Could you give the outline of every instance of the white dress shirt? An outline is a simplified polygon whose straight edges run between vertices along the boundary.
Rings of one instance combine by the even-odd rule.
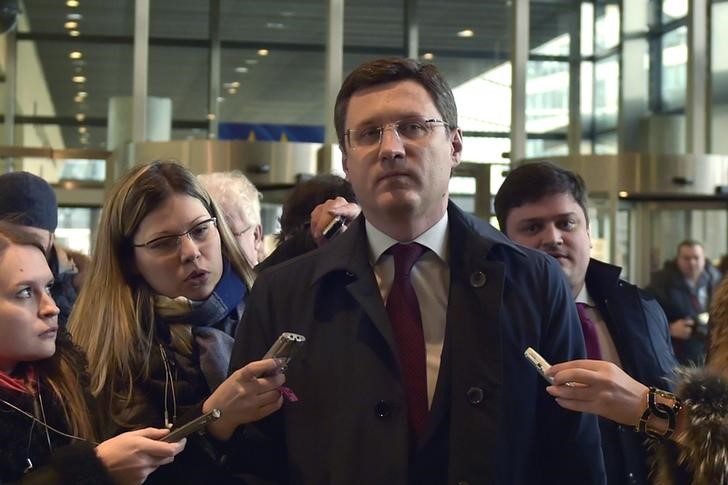
[[[366,229],[370,250],[370,258],[383,301],[386,303],[394,277],[394,261],[392,255],[384,252],[398,242],[416,242],[429,249],[414,264],[410,276],[413,287],[417,296],[421,315],[426,351],[426,360],[428,407],[431,406],[438,376],[445,332],[450,276],[448,261],[448,220],[447,212],[438,222],[413,241],[398,241],[388,236],[366,221]]]

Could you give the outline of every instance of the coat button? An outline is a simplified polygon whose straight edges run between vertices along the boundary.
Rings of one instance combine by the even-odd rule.
[[[388,418],[391,414],[391,406],[386,400],[381,400],[376,403],[374,407],[375,415],[380,418]]]
[[[484,392],[482,388],[476,387],[472,387],[466,392],[467,399],[470,404],[474,406],[478,406],[482,403],[484,396]]]
[[[487,280],[486,276],[483,272],[479,271],[474,271],[470,276],[470,282],[471,286],[475,288],[479,288],[484,286]]]

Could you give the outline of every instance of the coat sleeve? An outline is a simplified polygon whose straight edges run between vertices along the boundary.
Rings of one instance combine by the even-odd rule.
[[[110,474],[96,454],[93,445],[86,443],[79,443],[55,449],[50,463],[26,475],[19,481],[14,483],[25,485],[57,484],[70,485],[111,485],[115,484]]]
[[[596,416],[569,411],[560,407],[545,390],[539,394],[539,420],[542,451],[541,456],[544,475],[552,478],[550,483],[569,484],[601,484],[606,483],[599,428]],[[547,261],[547,283],[545,292],[541,292],[543,299],[541,313],[544,317],[541,341],[541,347],[550,362],[555,363],[585,358],[585,349],[581,327],[572,295],[561,270],[555,262]]]

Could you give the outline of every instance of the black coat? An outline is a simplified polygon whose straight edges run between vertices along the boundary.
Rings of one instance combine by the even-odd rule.
[[[450,284],[443,354],[427,430],[419,449],[410,454],[405,398],[392,330],[369,260],[369,250],[363,217],[353,222],[348,230],[317,250],[267,270],[260,274],[251,292],[231,360],[233,370],[260,358],[283,330],[305,334],[307,341],[302,351],[289,365],[286,382],[301,399],[258,423],[244,427],[250,441],[259,432],[260,444],[234,456],[252,456],[261,466],[258,473],[281,483],[310,484],[434,484],[457,483],[486,484],[599,484],[605,481],[596,417],[562,410],[545,391],[546,383],[522,355],[528,345],[538,349],[548,361],[558,362],[584,357],[583,337],[570,290],[556,261],[542,253],[517,246],[489,225],[466,215],[452,204],[448,207]]]
[[[47,484],[113,484],[113,481],[94,451],[94,444],[79,440],[74,440],[49,430],[47,434],[45,428],[39,423],[0,401],[0,483]],[[60,405],[41,381],[41,396],[46,423],[65,434],[69,432],[67,422]],[[40,400],[26,394],[22,394],[9,390],[0,390],[0,398],[29,413],[42,419],[40,408]],[[57,352],[75,352],[62,332],[58,337]],[[85,363],[78,353],[78,368],[85,369]],[[28,459],[33,465],[33,469],[26,474],[24,471],[28,465]],[[84,374],[81,370],[79,380],[84,381]]]
[[[674,379],[674,371],[678,364],[673,353],[666,318],[660,306],[654,298],[634,285],[619,279],[620,268],[597,260],[591,259],[586,275],[586,286],[609,330],[624,370],[635,379],[646,385],[668,390],[672,390]],[[634,432],[630,427],[622,426],[600,417],[600,426],[608,483],[618,485],[649,484],[647,450],[644,444],[645,436]]]

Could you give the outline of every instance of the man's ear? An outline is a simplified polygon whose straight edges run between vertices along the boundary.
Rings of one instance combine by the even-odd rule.
[[[452,166],[453,168],[460,164],[463,146],[463,138],[461,128],[457,128],[451,132],[451,154]]]
[[[263,229],[261,224],[259,224],[255,226],[254,231],[254,246],[256,250],[259,250],[263,243]]]

